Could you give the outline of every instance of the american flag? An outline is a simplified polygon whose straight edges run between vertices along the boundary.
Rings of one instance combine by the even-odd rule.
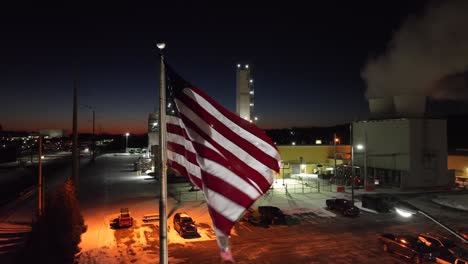
[[[199,89],[187,82],[176,73],[170,66],[166,64],[167,102],[167,153],[168,165],[178,173],[189,178],[191,182],[204,192],[210,214],[220,247],[222,246],[218,237],[223,235],[227,237],[235,223],[252,204],[270,188],[274,180],[274,171],[279,172],[280,156],[275,146],[265,132],[246,120],[226,109]]]

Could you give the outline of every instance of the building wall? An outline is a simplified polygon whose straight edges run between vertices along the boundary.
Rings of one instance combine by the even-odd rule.
[[[283,163],[288,165],[280,170],[280,179],[283,174],[305,173],[309,174],[313,173],[314,169],[323,170],[327,167],[333,167],[334,163],[333,155],[334,155],[334,145],[316,145],[298,146],[286,145],[284,146],[277,146],[279,152]],[[343,153],[343,155],[337,155],[337,165],[342,164],[350,159],[350,155],[349,154],[351,149],[349,145],[336,145],[336,153]],[[318,163],[324,166],[322,167],[317,167]]]
[[[353,123],[353,142],[356,147],[359,143],[364,146],[364,150],[354,150],[354,164],[358,166],[364,166],[364,156],[367,155],[367,166],[370,167],[394,170],[404,170],[409,171],[410,167],[409,151],[410,147],[409,140],[410,128],[408,120],[398,119],[390,120],[368,121]]]
[[[371,168],[386,169],[388,173],[400,175],[400,188],[432,187],[447,186],[451,183],[447,168],[447,147],[446,124],[445,120],[423,119],[402,119],[393,119],[357,122],[353,123],[354,159],[354,164],[358,166],[364,166],[364,157],[367,157],[367,166]],[[357,150],[357,144],[362,144],[366,150]]]
[[[411,173],[412,177],[408,177],[407,186],[429,187],[436,186],[448,186],[451,181],[448,176],[447,161],[447,145],[446,124],[446,120],[424,119],[411,119]]]

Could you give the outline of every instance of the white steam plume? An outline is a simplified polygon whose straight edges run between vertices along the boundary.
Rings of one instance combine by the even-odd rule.
[[[385,54],[369,60],[362,73],[362,77],[367,81],[367,98],[374,98],[398,95],[425,95],[437,99],[464,100],[468,99],[468,0],[445,0],[443,1],[433,1],[421,16],[408,18],[399,30],[394,34]]]

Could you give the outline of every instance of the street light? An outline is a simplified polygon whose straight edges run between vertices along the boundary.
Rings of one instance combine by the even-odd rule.
[[[127,154],[128,150],[128,138],[130,134],[130,133],[127,132],[125,135],[126,136],[126,140],[125,151]]]
[[[363,168],[364,166],[364,188],[367,188],[368,183],[367,180],[367,147],[362,144],[358,144],[356,147],[357,150],[364,151],[364,163]]]
[[[96,143],[95,126],[95,109],[92,107],[88,105],[81,105],[88,109],[92,111],[93,118],[92,137],[92,157],[91,161],[94,162],[95,162]]]
[[[403,217],[408,218],[417,213],[421,214],[434,222],[445,229],[465,243],[468,243],[468,240],[463,237],[449,227],[440,222],[435,218],[427,213],[421,210],[413,205],[406,202],[400,201],[399,200],[396,206],[395,205],[395,210],[399,215]]]

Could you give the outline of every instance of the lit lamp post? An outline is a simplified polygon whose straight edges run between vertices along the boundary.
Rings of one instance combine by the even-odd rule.
[[[88,105],[83,105],[83,106],[92,111],[93,121],[92,119],[93,124],[92,131],[92,157],[91,161],[94,162],[95,162],[95,158],[96,144],[95,127],[95,109]]]
[[[128,151],[128,138],[130,134],[130,133],[127,132],[125,135],[126,139],[125,150],[126,154]]]
[[[359,144],[356,146],[357,150],[363,151],[364,157],[364,166],[363,164],[364,170],[364,188],[367,188],[368,183],[367,180],[367,149],[364,145],[360,144]]]
[[[468,243],[468,240],[467,240],[449,227],[440,222],[435,218],[427,213],[412,205],[406,202],[400,201],[399,201],[395,207],[395,211],[401,216],[407,218],[411,217],[413,215],[418,213],[426,217],[445,229],[455,236],[459,239],[463,241],[464,243]]]
[[[339,138],[336,137],[336,132],[334,135],[334,168],[333,173],[336,177],[336,145],[339,144],[339,140],[340,142]]]

